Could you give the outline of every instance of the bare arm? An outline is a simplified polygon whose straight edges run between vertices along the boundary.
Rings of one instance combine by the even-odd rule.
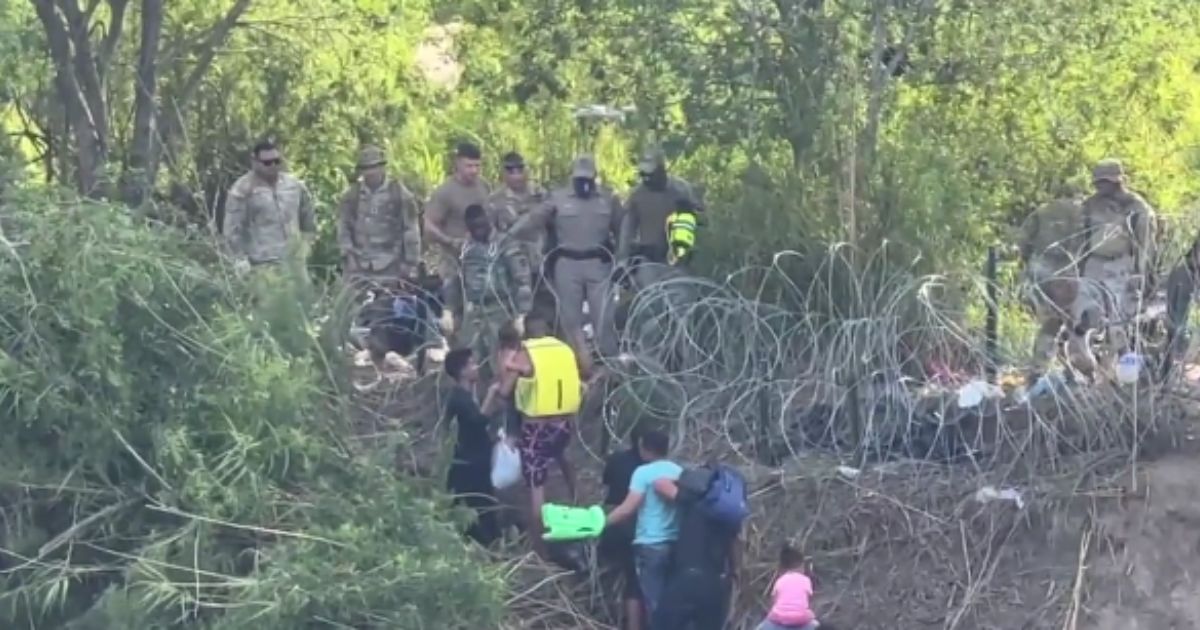
[[[488,389],[481,407],[481,413],[486,416],[490,417],[497,413],[501,410],[502,406],[510,397],[502,393],[499,383],[493,383]]]
[[[657,494],[668,501],[674,502],[678,494],[678,487],[674,480],[665,477],[655,480],[653,487]]]
[[[618,524],[627,520],[636,514],[642,503],[644,498],[642,493],[630,490],[622,503],[611,511],[607,516],[605,525],[610,526]]]
[[[463,244],[462,240],[450,237],[442,228],[449,212],[444,196],[440,188],[435,190],[426,207],[424,227],[429,239],[435,243],[451,249],[460,249]]]

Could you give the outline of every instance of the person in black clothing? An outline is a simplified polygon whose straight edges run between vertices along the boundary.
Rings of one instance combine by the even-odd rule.
[[[655,491],[678,506],[679,536],[674,547],[672,560],[662,600],[650,625],[655,630],[721,630],[725,627],[732,587],[741,564],[740,528],[730,529],[713,520],[697,505],[712,481],[712,471],[703,467],[685,471],[678,481],[660,479],[655,484]]]
[[[641,591],[637,577],[633,546],[636,519],[631,519],[613,527],[604,528],[597,548],[600,556],[620,571],[624,581],[622,597],[625,610],[625,630],[642,630],[644,613]],[[637,445],[641,432],[635,429],[630,436],[630,448],[610,455],[606,460],[602,475],[602,481],[607,490],[604,502],[607,507],[614,507],[623,503],[628,493],[632,476],[637,467],[643,464]]]
[[[445,372],[454,380],[455,385],[448,397],[445,417],[454,419],[457,424],[457,440],[448,477],[448,489],[455,497],[455,504],[464,504],[477,512],[477,519],[467,530],[467,535],[482,545],[488,546],[500,536],[496,512],[498,507],[491,481],[490,471],[493,442],[489,429],[489,419],[482,412],[476,400],[474,391],[478,378],[478,365],[469,348],[450,350],[444,361]]]

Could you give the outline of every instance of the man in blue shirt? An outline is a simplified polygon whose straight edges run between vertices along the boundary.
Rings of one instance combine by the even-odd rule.
[[[682,467],[668,459],[669,439],[666,434],[658,431],[646,431],[641,436],[638,446],[643,464],[634,471],[626,499],[607,516],[606,527],[621,523],[636,514],[637,519],[634,541],[635,559],[638,577],[648,618],[653,619],[664,588],[673,544],[678,536],[679,527],[675,506],[654,491],[654,483],[661,479],[677,480],[682,472]]]

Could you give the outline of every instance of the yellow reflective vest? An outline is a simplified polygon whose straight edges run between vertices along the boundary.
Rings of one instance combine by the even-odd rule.
[[[528,419],[535,419],[569,415],[579,412],[582,402],[582,385],[574,352],[570,346],[555,337],[542,337],[525,341],[523,345],[533,366],[533,377],[519,377],[516,384],[515,399],[517,409]]]
[[[695,213],[691,211],[679,210],[668,215],[666,221],[666,231],[668,246],[668,263],[673,264],[689,255],[694,248],[696,236],[697,220]]]

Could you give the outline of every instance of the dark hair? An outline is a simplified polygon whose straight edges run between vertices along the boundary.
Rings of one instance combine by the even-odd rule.
[[[447,353],[444,359],[444,368],[447,375],[454,379],[458,379],[462,373],[472,356],[472,350],[469,348],[458,348],[452,350]]]
[[[277,150],[277,147],[275,143],[272,139],[265,139],[257,142],[252,149],[252,154],[256,157],[262,153],[268,151]]]
[[[470,221],[486,217],[486,213],[482,205],[478,204],[471,204],[466,207],[464,211],[464,216],[465,220]]]
[[[785,543],[780,550],[779,559],[780,569],[787,570],[800,569],[804,561],[803,554],[797,549]]]
[[[635,425],[631,430],[629,434],[630,446],[636,449],[641,442],[642,437],[648,430],[640,425]]]
[[[523,165],[525,161],[522,155],[516,151],[511,151],[502,156],[502,163],[507,166],[510,165]]]
[[[667,456],[669,449],[669,438],[666,433],[656,430],[648,430],[641,433],[639,443],[642,448],[655,455],[660,456]]]
[[[499,346],[503,348],[512,348],[521,344],[521,334],[514,320],[507,320],[500,328],[498,332],[498,338]]]
[[[549,329],[549,318],[535,309],[526,315],[524,321],[525,333],[527,337],[530,330],[535,324],[539,324]]]
[[[474,160],[478,160],[482,159],[482,152],[478,146],[469,142],[463,142],[456,145],[455,156],[457,158],[464,158]]]

